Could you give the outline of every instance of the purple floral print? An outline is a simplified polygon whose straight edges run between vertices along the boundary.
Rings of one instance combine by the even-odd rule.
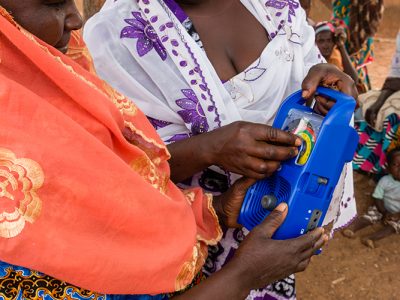
[[[290,23],[292,22],[291,17],[291,16],[295,16],[295,10],[299,8],[299,4],[297,1],[293,0],[269,0],[265,3],[266,7],[272,7],[276,9],[281,10],[288,6],[289,10],[288,17],[288,22]],[[281,16],[282,12],[278,12],[275,14],[277,17]]]
[[[159,129],[162,128],[163,128],[173,123],[169,122],[161,120],[160,120],[147,116],[147,118],[149,121],[157,131]]]
[[[137,52],[141,58],[148,53],[154,48],[163,61],[167,59],[167,54],[166,50],[162,44],[156,33],[154,29],[148,21],[144,20],[139,12],[132,12],[134,19],[125,19],[124,21],[130,25],[125,27],[121,30],[120,38],[131,38],[138,39],[136,44]]]
[[[203,110],[199,102],[197,97],[194,92],[190,89],[182,89],[181,91],[186,98],[176,100],[176,104],[183,109],[177,112],[181,117],[186,124],[191,124],[191,132],[194,134],[198,134],[203,133],[208,131],[209,127],[208,123]]]

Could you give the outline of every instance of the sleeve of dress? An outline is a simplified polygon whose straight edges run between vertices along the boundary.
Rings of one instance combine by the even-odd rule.
[[[372,195],[373,198],[379,200],[383,200],[384,196],[384,192],[386,180],[385,178],[386,176],[382,178],[381,178],[378,183]]]

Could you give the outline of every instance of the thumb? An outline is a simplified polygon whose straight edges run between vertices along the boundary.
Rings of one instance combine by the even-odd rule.
[[[234,191],[234,195],[235,194],[239,196],[242,195],[244,196],[246,193],[249,187],[254,184],[257,180],[255,179],[244,177],[242,177],[236,181],[233,186]]]
[[[286,203],[280,203],[267,217],[259,226],[260,230],[266,233],[267,237],[271,238],[275,232],[281,225],[285,219],[287,215],[288,211],[288,207]]]
[[[323,79],[325,74],[322,72],[318,71],[318,68],[314,67],[312,67],[304,79],[301,86],[302,90],[302,97],[307,100],[311,100],[314,95],[318,86]]]

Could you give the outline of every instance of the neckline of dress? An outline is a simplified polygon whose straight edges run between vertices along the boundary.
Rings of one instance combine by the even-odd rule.
[[[262,23],[260,22],[261,25],[265,30],[267,34],[269,41],[260,54],[257,58],[242,71],[236,74],[227,80],[223,80],[218,76],[222,84],[229,82],[234,79],[246,72],[254,66],[262,57],[264,53],[265,52],[266,52],[270,45],[276,37],[276,34],[273,38],[271,35]],[[193,23],[189,17],[185,12],[179,5],[175,0],[163,0],[164,2],[181,24],[188,20]],[[272,23],[272,21],[268,20],[268,22]],[[253,17],[257,19],[254,15]],[[248,9],[246,6],[244,7]]]

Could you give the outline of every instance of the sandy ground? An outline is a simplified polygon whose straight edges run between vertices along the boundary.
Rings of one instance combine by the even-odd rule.
[[[395,235],[389,237],[378,242],[376,249],[370,249],[361,244],[359,237],[352,239],[344,238],[340,233],[336,233],[334,237],[324,249],[320,256],[314,257],[308,269],[303,273],[297,275],[297,287],[298,299],[380,299],[400,299],[400,279],[397,273],[400,267],[399,247],[400,243],[399,236]],[[355,174],[357,204],[359,213],[363,213],[371,202],[371,196],[375,183],[364,175]],[[377,229],[379,224],[372,228],[364,229],[359,236],[365,235]]]
[[[297,275],[297,283],[298,299],[377,299],[381,300],[388,299],[400,299],[400,278],[397,273],[400,269],[400,237],[396,235],[391,236],[378,242],[376,249],[370,249],[361,244],[359,237],[352,240],[343,237],[340,233],[336,233],[335,237],[324,250],[322,255],[314,258],[309,268],[304,273]],[[375,62],[368,67],[373,87],[378,89],[382,86],[387,74],[395,47],[395,35],[399,27],[398,18],[399,14],[393,14],[393,10],[399,12],[400,8],[400,0],[396,7],[388,7],[385,12],[386,19],[377,36],[375,44]],[[372,203],[371,194],[376,184],[365,175],[355,174],[355,193],[359,214],[365,212],[367,207]],[[373,228],[364,229],[359,236],[365,235],[380,227],[378,225]]]
[[[337,233],[320,256],[314,258],[308,270],[297,275],[297,287],[298,299],[377,299],[381,300],[388,299],[400,299],[400,277],[397,272],[400,268],[400,237],[394,235],[377,243],[378,247],[372,250],[362,245],[359,238],[350,240]],[[398,18],[400,14],[400,0],[385,0],[386,6],[383,23],[379,31],[375,44],[375,61],[369,68],[373,88],[379,89],[386,77],[395,45],[395,36],[399,27]],[[359,213],[363,213],[372,202],[371,196],[375,183],[365,175],[355,174],[355,191]],[[316,0],[313,4],[312,16],[316,21],[327,20],[330,15],[329,11]],[[363,230],[361,236],[369,233],[380,226]],[[78,4],[81,8],[81,0],[77,0]]]

